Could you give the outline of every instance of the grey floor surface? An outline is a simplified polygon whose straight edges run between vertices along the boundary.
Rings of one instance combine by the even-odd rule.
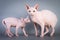
[[[48,36],[50,35],[48,34],[43,37],[45,38],[37,37],[33,34],[29,34],[29,35],[30,36],[26,37],[22,34],[19,35],[19,37],[14,36],[11,38],[10,38],[6,35],[5,34],[1,34],[0,36],[0,40],[60,40],[60,35],[59,34],[55,34],[53,37]]]

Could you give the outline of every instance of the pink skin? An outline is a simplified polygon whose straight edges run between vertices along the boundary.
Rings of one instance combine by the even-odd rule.
[[[48,10],[46,10],[38,11],[38,9],[39,5],[37,3],[34,7],[30,7],[30,6],[26,4],[26,9],[28,13],[29,14],[31,19],[34,23],[35,32],[36,32],[35,35],[37,36],[38,35],[38,31],[36,27],[37,27],[35,24],[36,23],[40,25],[41,27],[41,33],[40,37],[45,37],[43,36],[49,32],[49,30],[45,25],[50,25],[47,27],[51,28],[50,27],[51,24],[52,31],[50,35],[50,36],[54,36],[53,35],[55,31],[55,26],[57,22],[57,16],[52,12]],[[46,32],[44,34],[44,28],[46,28]]]
[[[19,19],[11,17],[10,17],[3,19],[2,23],[6,29],[6,34],[10,37],[14,36],[13,35],[10,30],[11,27],[16,27],[16,34],[15,32],[16,36],[20,36],[18,34],[18,28],[21,28],[22,29],[25,36],[27,37],[28,35],[26,33],[25,29],[26,23],[29,23],[30,21],[31,20],[27,17],[28,18],[23,18]]]

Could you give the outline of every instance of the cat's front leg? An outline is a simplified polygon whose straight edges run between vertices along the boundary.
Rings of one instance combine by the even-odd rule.
[[[37,37],[38,35],[37,25],[38,24],[34,22],[35,34]]]
[[[41,26],[41,33],[40,37],[44,37],[44,24],[40,24]]]

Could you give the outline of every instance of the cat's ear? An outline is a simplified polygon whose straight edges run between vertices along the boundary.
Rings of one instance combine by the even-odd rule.
[[[25,7],[27,10],[31,7],[27,4],[26,3]]]
[[[39,6],[39,4],[37,4],[33,7],[37,10],[38,10]]]

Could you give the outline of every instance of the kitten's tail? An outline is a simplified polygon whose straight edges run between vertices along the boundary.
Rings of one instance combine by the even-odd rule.
[[[5,20],[2,20],[2,23],[5,28],[6,28],[6,25]]]

